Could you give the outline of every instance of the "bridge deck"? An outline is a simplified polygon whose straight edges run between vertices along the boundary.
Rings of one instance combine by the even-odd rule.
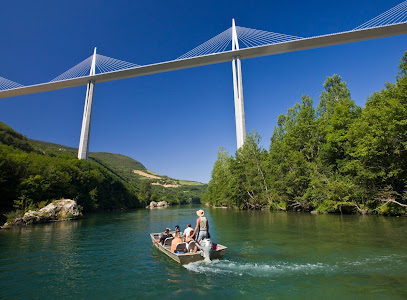
[[[233,57],[240,56],[241,59],[245,59],[263,56],[272,55],[296,51],[324,47],[373,39],[405,34],[407,33],[407,22],[402,24],[390,25],[386,26],[355,31],[351,31],[308,38],[275,44],[224,52],[202,56],[153,64],[134,68],[110,72],[61,81],[45,83],[17,88],[8,90],[0,91],[0,98],[4,98],[43,92],[85,85],[92,79],[97,83],[147,75],[201,66],[231,61]]]

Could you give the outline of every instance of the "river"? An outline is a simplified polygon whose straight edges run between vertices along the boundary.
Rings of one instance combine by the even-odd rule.
[[[151,246],[149,233],[162,231],[166,226],[174,228],[178,223],[183,230],[188,222],[194,224],[196,219],[195,211],[201,206],[182,206],[163,209],[100,213],[89,215],[80,220],[21,227],[0,231],[0,299],[151,299],[227,299],[331,299],[358,298],[407,299],[407,218],[374,216],[336,215],[313,215],[305,213],[284,213],[264,211],[240,211],[227,209],[203,208],[209,220],[212,240],[228,247],[224,258],[211,263],[199,262],[183,266],[179,265]]]

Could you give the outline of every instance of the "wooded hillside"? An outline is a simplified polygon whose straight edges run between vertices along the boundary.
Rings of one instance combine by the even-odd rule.
[[[74,199],[87,211],[144,207],[151,201],[166,201],[173,204],[198,203],[207,185],[195,182],[174,179],[157,174],[157,179],[153,180],[136,174],[135,170],[149,171],[139,162],[129,157],[118,154],[106,153],[90,153],[89,161],[77,160],[77,149],[61,145],[28,139],[0,121],[0,213],[9,212],[16,209],[18,214],[31,209],[41,208],[54,199],[67,198]],[[163,185],[168,182],[177,184],[172,188]]]

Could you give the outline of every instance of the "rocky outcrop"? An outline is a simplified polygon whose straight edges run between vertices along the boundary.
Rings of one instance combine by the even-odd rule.
[[[151,201],[149,205],[150,206],[145,207],[148,208],[157,208],[170,206],[168,205],[170,204],[165,201],[155,202],[156,201]]]
[[[2,227],[4,228],[15,225],[28,225],[32,224],[49,222],[53,221],[75,219],[81,216],[81,209],[74,200],[66,199],[56,200],[49,204],[43,208],[37,211],[29,211],[25,213],[23,217],[17,217],[14,221],[8,222]]]

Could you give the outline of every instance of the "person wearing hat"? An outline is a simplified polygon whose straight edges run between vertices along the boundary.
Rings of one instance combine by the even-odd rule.
[[[164,233],[161,235],[160,239],[156,240],[155,243],[161,242],[161,244],[164,244],[164,242],[166,238],[170,238],[173,237],[172,234],[168,233],[170,232],[170,228],[166,228]]]
[[[207,219],[204,215],[204,211],[201,209],[197,211],[196,212],[197,216],[198,216],[196,224],[196,226],[192,235],[195,235],[199,228],[199,234],[197,240],[199,243],[202,239],[209,238],[209,224]]]

